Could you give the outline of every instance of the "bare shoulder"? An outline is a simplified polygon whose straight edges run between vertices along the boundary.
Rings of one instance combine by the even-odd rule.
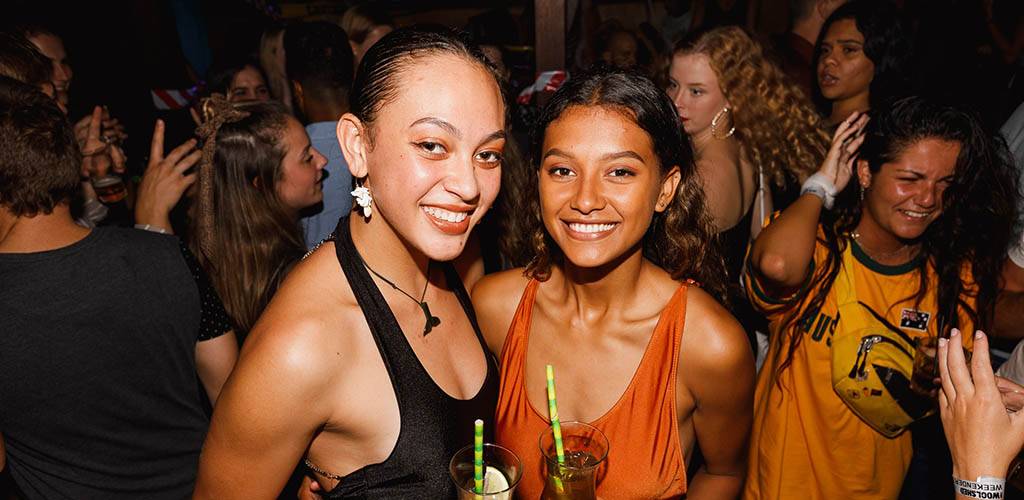
[[[735,366],[748,362],[753,368],[753,359],[749,341],[744,330],[737,320],[713,297],[698,287],[692,286],[688,289],[686,316],[680,352],[681,366],[689,366],[719,370],[729,366]],[[682,364],[685,357],[686,364]]]
[[[256,366],[262,372],[276,376],[286,376],[286,383],[294,389],[306,387],[312,390],[318,390],[336,381],[337,371],[346,365],[339,358],[358,351],[355,346],[361,341],[349,325],[359,325],[366,322],[334,255],[333,243],[329,242],[297,265],[281,285],[270,303],[257,322],[245,343],[240,358],[239,367]]]
[[[513,269],[487,275],[480,279],[472,289],[472,300],[481,329],[489,348],[496,356],[500,356],[506,334],[513,318],[521,297],[530,279],[524,275],[524,268]]]

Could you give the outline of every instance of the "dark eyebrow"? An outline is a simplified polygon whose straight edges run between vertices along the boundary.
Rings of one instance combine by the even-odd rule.
[[[423,123],[434,125],[443,129],[457,138],[461,139],[461,133],[450,123],[442,119],[434,117],[424,117],[413,122],[409,127],[411,128]]]
[[[838,43],[851,43],[859,45],[863,45],[864,42],[854,39],[839,39],[835,41]]]
[[[542,161],[550,156],[558,156],[571,159],[573,156],[561,150],[556,148],[552,148],[543,154]]]
[[[492,133],[486,137],[481,141],[480,145],[499,139],[507,139],[507,134],[505,130],[500,130]]]
[[[312,146],[311,143],[307,143],[304,148],[303,148],[301,153],[300,156],[305,156],[308,154],[311,147]]]
[[[611,153],[602,156],[600,160],[607,161],[614,160],[624,158],[632,158],[637,160],[643,162],[642,157],[636,153],[632,151],[621,151],[623,152]]]

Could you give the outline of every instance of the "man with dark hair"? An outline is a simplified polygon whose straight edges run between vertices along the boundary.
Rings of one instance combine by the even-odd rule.
[[[791,26],[788,32],[773,38],[773,43],[779,64],[785,74],[810,97],[816,64],[813,58],[814,45],[825,21],[832,12],[848,0],[790,0],[790,10]]]
[[[68,203],[78,186],[81,157],[71,125],[53,100],[30,86],[7,77],[0,77],[0,284],[0,459],[0,468],[8,467],[21,498],[187,498],[193,488],[200,451],[209,422],[201,398],[215,400],[237,357],[237,345],[225,311],[187,248],[173,236],[120,228],[89,229],[74,224]],[[99,137],[98,120],[88,134]]]
[[[306,129],[314,149],[327,157],[323,187],[323,204],[314,206],[313,212],[302,218],[307,247],[311,248],[331,233],[340,217],[352,210],[351,176],[339,146],[336,131],[337,122],[348,109],[348,97],[353,78],[353,54],[344,30],[336,25],[325,22],[291,24],[285,34],[286,71],[291,84],[294,104],[307,123]]]

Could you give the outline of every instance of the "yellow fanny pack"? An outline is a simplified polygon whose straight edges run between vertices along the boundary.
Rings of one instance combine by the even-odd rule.
[[[847,245],[843,253],[842,266],[833,285],[838,303],[838,324],[831,343],[831,363],[833,388],[850,409],[864,421],[886,437],[896,437],[911,423],[934,413],[934,401],[913,391],[910,387],[916,341],[857,298],[853,269],[854,263],[851,246]]]

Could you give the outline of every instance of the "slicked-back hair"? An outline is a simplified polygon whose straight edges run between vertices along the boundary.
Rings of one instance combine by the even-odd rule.
[[[646,132],[659,163],[659,176],[667,175],[673,167],[678,167],[682,178],[667,209],[655,214],[642,242],[644,256],[667,271],[675,279],[695,279],[709,293],[724,302],[726,289],[724,262],[710,215],[705,206],[704,194],[689,141],[685,137],[675,106],[666,93],[647,77],[636,71],[604,68],[599,68],[586,73],[575,75],[557,90],[540,115],[533,131],[530,154],[534,171],[541,166],[543,142],[548,126],[571,108],[599,107],[619,113]],[[532,188],[528,190],[528,209],[524,210],[529,220],[534,257],[527,267],[526,274],[539,279],[548,279],[551,264],[561,263],[564,257],[545,229],[541,218],[538,175],[531,175]]]
[[[51,213],[56,206],[69,200],[75,193],[79,183],[79,168],[81,157],[74,135],[73,128],[54,100],[41,92],[38,88],[5,76],[0,76],[0,207],[17,217]]]
[[[372,46],[363,57],[357,70],[350,96],[350,110],[366,127],[370,146],[373,146],[373,124],[380,110],[398,96],[403,71],[425,56],[443,54],[457,55],[478,64],[492,76],[496,85],[501,88],[501,79],[493,65],[476,45],[464,34],[440,25],[414,25],[391,32]]]
[[[289,79],[300,83],[304,93],[310,94],[317,98],[333,97],[338,99],[343,103],[347,101],[354,74],[354,56],[345,31],[334,23],[320,22],[303,22],[290,25],[285,33],[284,44],[286,55],[286,71]]]

